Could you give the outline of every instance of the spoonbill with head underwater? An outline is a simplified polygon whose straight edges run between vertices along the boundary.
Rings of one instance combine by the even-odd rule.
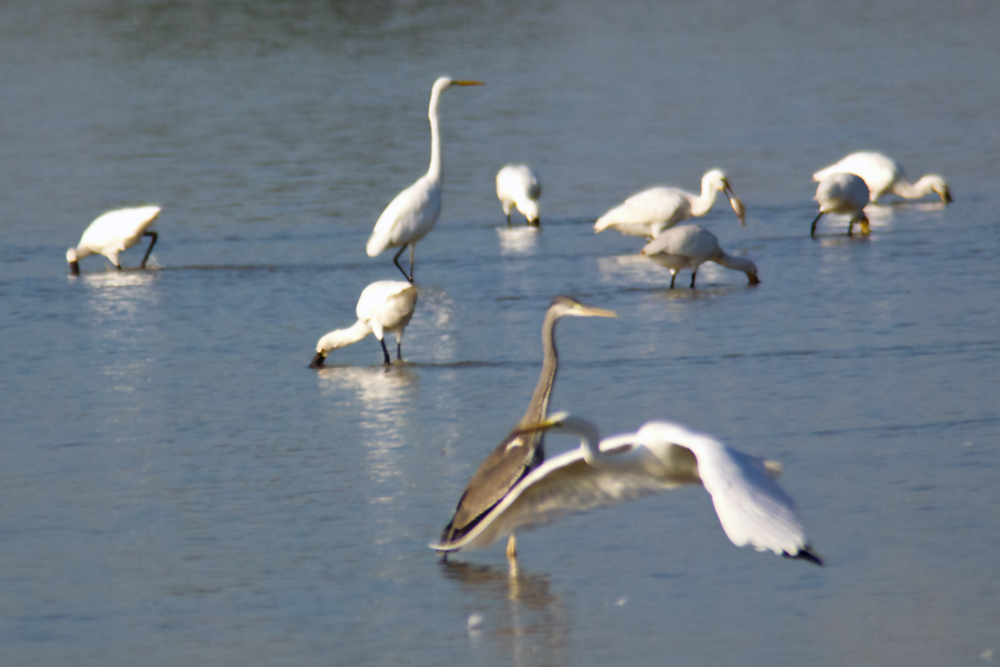
[[[161,211],[160,206],[145,206],[114,210],[103,214],[93,221],[84,232],[77,247],[68,249],[66,257],[72,275],[79,275],[79,260],[89,255],[98,254],[105,256],[118,270],[122,268],[118,260],[118,254],[137,244],[141,237],[148,236],[152,239],[138,268],[144,269],[158,237],[157,232],[148,229]]]

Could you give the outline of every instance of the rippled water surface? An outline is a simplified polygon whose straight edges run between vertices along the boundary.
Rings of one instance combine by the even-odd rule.
[[[87,0],[62,7],[19,1],[0,6],[0,180],[0,409],[3,445],[0,451],[0,663],[14,665],[479,664],[550,665],[956,665],[981,663],[1000,652],[1000,391],[1000,196],[996,194],[1000,148],[1000,6],[987,2],[617,3],[171,2]],[[778,460],[825,569],[736,548],[726,540],[704,490],[689,488],[621,507],[572,516],[520,536],[520,567],[510,573],[501,545],[442,562],[425,546],[438,535],[473,470],[523,413],[541,365],[541,319],[554,294],[618,311],[619,319],[567,319],[558,326],[561,368],[551,407],[583,413],[612,434],[664,417],[716,435],[743,450]],[[306,368],[321,334],[352,323],[357,295],[369,281],[398,278],[389,254],[368,259],[364,244],[383,206],[426,169],[429,139],[425,108],[431,84],[441,74],[486,81],[485,87],[448,90],[440,102],[446,174],[439,226],[417,247],[418,308],[404,339],[406,363],[385,369],[373,338],[334,353],[323,371]],[[642,240],[592,232],[592,220],[636,190],[662,182],[695,189],[704,170],[722,166],[749,210],[744,231],[723,202],[702,221],[729,251],[755,260],[763,284],[751,289],[742,275],[706,264],[694,289],[636,255]],[[870,208],[871,236],[846,238],[846,219],[834,217],[810,240],[814,171],[865,147],[887,151],[915,177],[934,170],[947,176],[955,199]],[[112,272],[104,258],[86,258],[79,279],[68,278],[64,254],[91,220],[107,209],[144,203],[163,205],[151,271]],[[533,163],[543,181],[542,230],[508,229],[492,187],[497,168],[513,160]],[[549,436],[549,452],[576,446],[566,436]],[[142,259],[136,247],[121,255],[127,267]]]

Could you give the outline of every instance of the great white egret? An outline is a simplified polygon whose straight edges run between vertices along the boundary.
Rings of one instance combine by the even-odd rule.
[[[118,260],[119,253],[137,244],[144,235],[152,238],[139,267],[144,269],[158,237],[157,232],[148,229],[161,211],[160,206],[144,206],[115,210],[105,213],[94,220],[84,232],[77,247],[67,250],[66,257],[72,275],[79,275],[79,260],[89,255],[100,254],[106,257],[118,270],[122,268]]]
[[[559,412],[543,422],[523,430],[558,428],[581,437],[581,446],[547,460],[524,477],[461,539],[429,545],[437,551],[446,552],[484,548],[518,529],[539,524],[561,514],[615,504],[686,485],[702,485],[709,493],[722,526],[731,543],[823,565],[821,557],[810,548],[792,500],[774,481],[781,467],[728,447],[712,437],[666,421],[649,421],[637,431],[602,440],[594,423]]]
[[[516,427],[494,450],[480,466],[469,482],[458,503],[453,517],[444,528],[441,539],[442,544],[447,545],[463,538],[510,490],[524,475],[544,461],[543,432],[539,430],[527,431],[517,430],[540,422],[544,419],[557,372],[558,360],[554,334],[557,321],[565,316],[604,317],[617,317],[613,311],[586,306],[568,296],[559,296],[554,299],[547,312],[542,327],[544,358],[542,369],[528,408]],[[512,533],[508,546],[508,556],[513,558],[516,552],[516,543]]]
[[[463,86],[482,85],[482,82],[457,80],[441,77],[433,84],[428,113],[431,130],[431,157],[428,172],[412,185],[397,195],[380,216],[368,241],[366,249],[368,256],[375,257],[387,248],[400,248],[392,260],[411,284],[413,279],[415,245],[433,228],[440,214],[442,191],[442,163],[437,111],[439,97],[443,91],[453,86]],[[400,265],[398,259],[407,246],[410,250],[410,273],[406,273]]]
[[[640,254],[669,269],[671,273],[670,289],[674,288],[674,284],[677,273],[682,269],[690,269],[692,273],[690,287],[694,287],[698,269],[705,261],[711,261],[727,268],[744,272],[747,276],[751,285],[760,284],[755,264],[747,258],[731,256],[722,250],[715,235],[695,224],[690,224],[671,228],[660,233],[641,250]]]
[[[745,208],[733,191],[726,176],[721,170],[712,169],[703,176],[701,195],[696,195],[676,187],[656,187],[642,191],[629,197],[625,202],[602,215],[594,224],[595,234],[611,228],[629,236],[653,237],[689,218],[703,216],[711,209],[715,201],[717,192],[721,191],[726,194],[741,224],[745,226]]]
[[[886,194],[894,194],[907,199],[919,199],[933,192],[937,194],[944,203],[950,203],[952,199],[948,185],[940,175],[934,174],[925,175],[914,184],[910,183],[900,166],[890,158],[878,152],[857,152],[847,156],[835,164],[816,172],[813,176],[814,181],[821,181],[831,173],[846,172],[858,175],[866,182],[870,192],[870,201],[875,204]]]
[[[385,333],[394,333],[397,340],[397,359],[401,359],[401,343],[404,331],[413,315],[418,296],[416,287],[409,282],[401,281],[378,281],[368,285],[361,293],[356,308],[357,322],[349,328],[332,331],[320,338],[316,346],[316,354],[310,364],[310,368],[321,368],[326,357],[332,350],[360,341],[371,332],[377,338],[381,345],[386,366],[392,363],[384,339]]]
[[[824,214],[831,213],[851,215],[848,230],[848,237],[852,235],[853,226],[856,222],[860,223],[863,234],[868,234],[870,230],[868,218],[864,212],[864,207],[869,203],[869,188],[861,177],[852,173],[834,172],[826,175],[820,181],[814,198],[820,205],[819,213],[813,221],[811,227],[810,235],[814,237],[817,223]]]
[[[539,211],[538,200],[541,195],[541,188],[539,180],[534,170],[526,164],[504,166],[496,175],[496,188],[497,196],[500,201],[509,227],[511,223],[510,213],[514,206],[525,216],[528,225],[539,226]]]

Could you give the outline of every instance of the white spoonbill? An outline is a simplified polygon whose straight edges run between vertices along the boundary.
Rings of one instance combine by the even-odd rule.
[[[817,223],[824,214],[831,213],[851,215],[848,230],[848,237],[852,235],[853,226],[856,222],[860,223],[863,235],[870,232],[869,221],[863,209],[869,203],[869,188],[861,177],[852,173],[834,172],[823,177],[817,188],[815,199],[820,205],[819,213],[812,223],[810,235],[814,237]]]
[[[538,200],[541,195],[541,187],[536,172],[527,164],[504,166],[496,175],[496,188],[497,196],[500,201],[509,227],[511,223],[510,213],[514,206],[525,216],[528,225],[539,226],[539,211]]]
[[[636,432],[601,440],[596,425],[563,412],[527,429],[561,429],[581,437],[581,446],[551,458],[524,477],[461,540],[429,546],[442,553],[483,548],[520,528],[542,523],[560,514],[619,503],[686,485],[702,485],[709,492],[722,527],[731,542],[739,547],[750,546],[759,551],[768,551],[822,565],[822,559],[810,548],[792,500],[775,482],[780,466],[730,448],[710,436],[691,431],[680,425],[664,421],[649,421]]]
[[[157,232],[148,229],[161,211],[160,206],[144,206],[114,210],[103,214],[93,221],[84,232],[77,247],[68,249],[66,256],[72,275],[79,275],[79,260],[89,255],[100,254],[106,257],[118,270],[122,268],[118,260],[119,253],[137,244],[144,235],[152,238],[139,267],[143,269],[157,240]]]
[[[349,328],[332,331],[323,336],[317,343],[315,356],[310,364],[310,368],[319,368],[323,366],[326,356],[333,350],[359,341],[372,332],[381,344],[385,365],[391,364],[390,356],[384,340],[385,333],[394,333],[397,341],[397,359],[401,360],[401,343],[405,328],[411,320],[417,300],[417,288],[409,282],[399,281],[378,281],[368,285],[362,292],[356,307],[357,322]]]
[[[853,173],[865,180],[870,192],[870,201],[875,204],[886,194],[894,194],[906,199],[919,199],[933,192],[937,194],[944,203],[950,203],[952,199],[947,183],[939,174],[929,174],[924,176],[914,184],[910,183],[900,166],[890,158],[878,152],[857,152],[847,156],[835,164],[816,172],[813,176],[814,181],[821,181],[829,174],[839,172]]]
[[[670,289],[674,288],[674,283],[677,273],[682,269],[690,269],[692,273],[690,287],[694,288],[698,269],[705,261],[711,261],[727,268],[745,272],[752,286],[760,283],[755,264],[747,258],[731,256],[722,250],[715,235],[695,224],[690,224],[671,228],[660,233],[641,250],[640,254],[669,269],[672,275]]]
[[[557,296],[548,309],[542,327],[544,358],[541,372],[528,407],[514,431],[507,436],[482,463],[471,479],[459,500],[452,518],[443,530],[441,542],[446,545],[457,541],[473,529],[492,507],[502,500],[515,484],[545,459],[542,429],[524,431],[523,427],[536,424],[544,420],[558,369],[558,356],[555,344],[555,327],[558,320],[566,316],[589,317],[617,317],[613,311],[586,306],[567,296]],[[509,559],[516,556],[516,541],[512,533],[506,550]]]
[[[446,77],[438,78],[432,88],[428,113],[431,130],[431,157],[428,172],[412,185],[397,195],[380,216],[368,241],[366,248],[368,256],[375,257],[387,248],[400,248],[393,258],[393,262],[409,282],[413,283],[414,255],[415,245],[433,228],[439,216],[442,197],[442,163],[437,111],[439,97],[443,91],[453,86],[463,86],[482,85],[482,82],[454,80]],[[410,273],[404,271],[397,260],[408,246],[410,250]]]
[[[676,187],[656,187],[645,190],[631,196],[625,202],[602,215],[594,224],[595,234],[611,228],[630,236],[653,237],[689,218],[704,216],[714,205],[717,192],[721,191],[726,194],[741,224],[745,226],[745,207],[733,192],[726,176],[721,170],[712,169],[703,176],[701,195],[696,195]]]

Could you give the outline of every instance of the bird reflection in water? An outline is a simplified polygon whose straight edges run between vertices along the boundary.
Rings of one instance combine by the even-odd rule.
[[[495,642],[503,655],[511,657],[511,663],[515,665],[535,664],[556,665],[569,664],[568,650],[570,630],[570,619],[565,603],[560,597],[550,592],[550,582],[547,576],[525,573],[513,560],[507,570],[492,567],[445,560],[440,560],[439,565],[445,578],[458,583],[474,600],[470,613],[474,611],[484,616],[483,623],[477,628],[491,643]]]
[[[533,250],[537,245],[540,232],[539,227],[529,226],[522,227],[497,228],[496,231],[500,242],[501,254],[508,255],[524,254]]]
[[[419,376],[412,368],[405,366],[379,366],[371,367],[325,366],[316,373],[322,395],[343,402],[345,391],[350,391],[361,404],[359,425],[366,430],[371,429],[375,440],[389,442],[401,440],[405,427],[405,416],[418,399],[414,394]]]

